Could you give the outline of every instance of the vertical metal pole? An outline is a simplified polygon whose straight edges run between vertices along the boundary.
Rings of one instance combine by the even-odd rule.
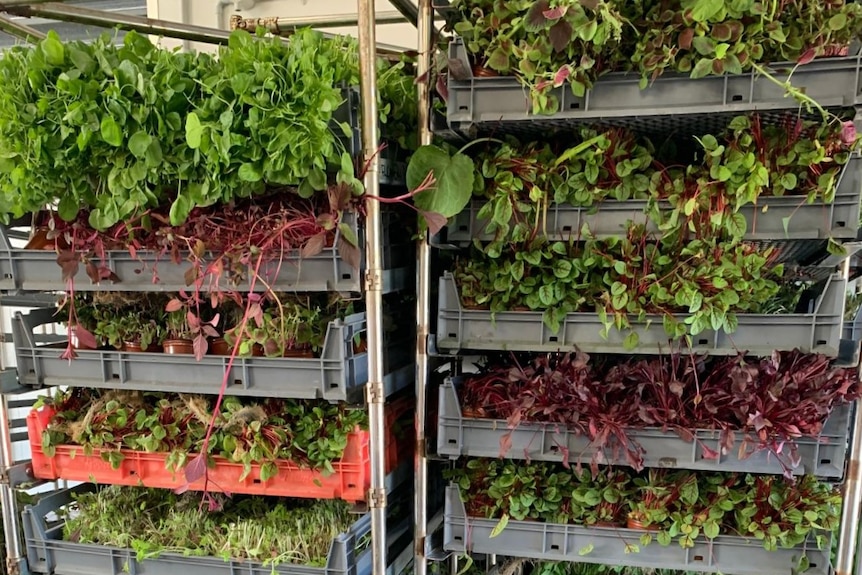
[[[839,531],[839,538],[834,568],[836,575],[851,575],[855,564],[860,517],[859,512],[862,501],[862,458],[862,405],[857,401],[853,423],[852,441],[850,446],[843,492],[843,504],[841,521]],[[850,266],[850,257],[842,263],[842,273],[845,279],[849,278]],[[857,125],[859,124],[859,115],[857,111]]]
[[[416,361],[416,402],[415,430],[416,438],[414,504],[414,575],[426,575],[428,566],[425,551],[428,517],[428,469],[426,437],[427,409],[427,385],[429,374],[428,340],[430,332],[430,263],[431,253],[427,232],[417,244],[417,338]],[[433,141],[430,124],[431,104],[430,100],[431,82],[431,69],[433,58],[433,12],[431,0],[419,0],[418,29],[418,49],[419,55],[417,64],[418,92],[419,144],[425,146]]]
[[[372,521],[372,535],[373,575],[385,575],[387,543],[386,523],[385,458],[385,392],[383,384],[383,359],[382,238],[380,204],[377,200],[366,201],[366,315],[367,319],[368,371],[367,397],[371,447],[371,485],[368,500]],[[375,0],[358,0],[358,37],[360,58],[363,150],[368,168],[364,182],[367,193],[379,197],[379,158],[377,151],[379,145],[376,64]]]
[[[862,407],[857,403],[853,426],[853,437],[851,445],[844,486],[844,496],[838,546],[834,568],[836,575],[850,575],[853,571],[860,520],[859,511],[862,504],[862,450]]]
[[[20,535],[19,517],[15,492],[8,483],[4,482],[0,486],[0,509],[2,513],[6,547],[6,573],[13,575],[20,573],[20,565],[22,558]],[[0,394],[0,469],[5,476],[13,462],[10,423],[8,400],[6,395]]]

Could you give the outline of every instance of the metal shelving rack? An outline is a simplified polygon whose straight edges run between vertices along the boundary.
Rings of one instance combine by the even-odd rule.
[[[384,385],[383,296],[384,291],[383,226],[379,201],[367,202],[365,225],[365,268],[361,282],[366,304],[366,331],[368,360],[365,399],[369,415],[371,466],[371,485],[366,498],[370,519],[371,573],[396,575],[406,569],[412,559],[413,550],[409,546],[397,557],[387,557],[387,488],[385,439],[387,394]],[[0,3],[0,30],[28,41],[37,41],[45,37],[44,33],[8,16],[35,17],[99,27],[138,31],[142,33],[214,44],[227,44],[229,31],[151,19],[127,14],[108,13],[79,6],[41,0],[5,0]],[[15,462],[12,445],[27,438],[21,431],[21,420],[11,418],[10,407],[24,408],[28,402],[14,399],[15,394],[30,390],[18,386],[14,371],[4,371],[0,399],[0,502],[6,538],[7,575],[25,575],[29,573],[27,558],[22,549],[20,534],[22,525],[14,489],[26,480],[26,463]],[[374,0],[357,0],[357,19],[361,74],[360,95],[362,118],[362,149],[367,168],[364,182],[367,192],[374,196],[380,195],[381,162],[377,153],[380,137],[378,133],[376,58],[381,49],[376,42],[376,13]],[[278,21],[283,27],[308,26],[323,28],[345,24],[325,17],[318,20],[284,18]],[[45,305],[44,297],[23,294],[0,299],[0,305],[29,306]],[[402,18],[416,25],[420,13],[411,0],[391,0]],[[391,21],[396,15],[389,14],[384,20]]]
[[[679,110],[680,103],[668,98],[668,86],[686,84],[687,78],[662,79],[665,89],[644,97],[641,110],[619,106],[619,99],[609,98],[610,91],[619,89],[629,95],[638,93],[637,81],[629,78],[626,85],[621,76],[610,81],[599,80],[595,90],[581,99],[561,96],[565,102],[561,113],[553,117],[533,117],[528,112],[522,87],[512,78],[479,79],[475,84],[493,84],[506,90],[483,94],[473,91],[473,80],[461,78],[458,86],[449,85],[447,103],[450,119],[454,117],[455,122],[432,121],[431,94],[433,80],[422,75],[431,70],[433,60],[432,23],[435,10],[445,19],[450,5],[445,1],[419,0],[419,74],[425,81],[420,82],[420,124],[421,144],[430,143],[434,135],[462,142],[477,137],[509,132],[535,135],[548,128],[564,129],[579,123],[601,122],[647,128],[670,120],[675,128],[687,125],[685,115],[693,110]],[[432,363],[447,334],[438,333],[436,340],[431,331],[434,311],[431,290],[437,278],[431,276],[431,248],[457,248],[445,238],[425,238],[420,242],[418,249],[419,273],[417,318],[420,354],[417,363],[417,442],[418,446],[416,476],[417,496],[415,573],[425,575],[430,559],[432,535],[440,518],[430,519],[425,512],[425,493],[428,486],[429,453],[455,458],[466,455],[497,457],[499,452],[497,441],[505,430],[505,422],[488,421],[486,426],[475,426],[470,431],[458,427],[462,422],[452,384],[444,385],[439,400],[456,404],[457,417],[444,421],[443,404],[439,409],[438,436],[443,436],[448,428],[451,449],[433,449],[426,441],[429,409],[427,396]],[[486,540],[493,529],[491,550],[476,550],[490,555],[490,565],[496,562],[493,554],[523,547],[525,538],[535,542],[531,549],[535,553],[521,558],[580,561],[578,547],[587,542],[595,542],[598,549],[603,539],[612,539],[613,531],[600,529],[592,532],[576,526],[557,526],[538,523],[519,523],[512,532],[511,523],[500,533],[495,521],[473,520],[459,522],[457,507],[464,514],[457,492],[447,493],[447,527],[463,545],[460,551],[452,550],[442,553],[452,560],[451,572],[456,573],[457,557],[479,539]],[[820,563],[820,569],[838,575],[849,575],[862,569],[862,538],[858,537],[862,499],[862,410],[857,406],[840,417],[837,451],[841,459],[833,462],[832,477],[844,477],[843,489],[844,501],[835,564],[830,568]],[[738,78],[717,77],[707,81],[720,89],[734,82],[750,87],[751,100],[728,92],[724,97],[712,93],[713,100],[705,100],[700,93],[678,94],[683,99],[689,98],[691,107],[696,108],[702,100],[713,107],[698,116],[699,121],[721,122],[738,113],[767,109],[767,114],[793,108],[793,102],[775,102],[775,94],[769,95],[764,80],[755,88],[758,79],[752,74]],[[844,83],[838,87],[830,82],[814,82],[829,107],[856,107],[858,127],[862,101],[859,97],[859,74],[847,73],[859,68],[862,58],[847,58],[840,64],[829,62],[819,63],[811,68],[815,78],[821,67],[829,74],[839,75]],[[497,322],[472,341],[481,343],[481,349],[512,349],[511,345],[495,346],[495,336],[509,327],[522,344],[516,349],[527,351],[549,350],[560,345],[556,339],[537,345],[541,338],[517,333],[518,324],[500,325],[502,313],[497,315]],[[457,233],[462,246],[470,243],[478,227],[471,214],[476,209],[468,207],[468,212],[455,217],[448,227]],[[546,442],[535,436],[551,432],[528,429],[531,458],[559,461],[559,453],[542,457],[542,449],[551,443],[559,444],[561,434]],[[843,286],[850,278],[850,258],[843,260],[824,260],[819,273],[831,273],[833,279]],[[686,569],[695,566],[678,554],[664,556],[663,566],[654,562],[656,557],[644,557],[642,566]],[[855,169],[847,189],[853,197],[847,208],[855,219],[859,206],[860,172]],[[795,234],[781,239],[810,241],[817,238],[818,231],[802,223]],[[758,557],[756,551],[747,558],[749,571],[761,573],[771,566],[759,563],[770,557]],[[453,343],[446,351],[452,354],[450,374],[458,375],[461,349]],[[852,229],[841,235],[852,253],[857,240],[855,221]],[[840,352],[833,332],[829,338],[837,345],[829,350],[832,354],[843,353],[853,346],[851,342],[842,343]],[[756,100],[755,95],[762,98],[765,92],[772,100],[770,105]],[[462,318],[452,321],[456,331],[463,328]],[[840,324],[844,302],[837,309],[836,322]],[[732,541],[722,556],[734,556]],[[592,351],[623,352],[619,347]],[[521,453],[526,450],[515,446],[510,453]],[[597,214],[590,212],[590,217],[602,218],[601,208]],[[660,110],[643,102],[656,101]],[[754,551],[750,548],[739,550],[742,555]],[[858,354],[858,340],[855,345],[853,362]],[[458,58],[460,54],[450,52],[449,59]],[[830,93],[834,89],[841,90],[850,87],[842,93]],[[438,446],[448,439],[438,437]],[[604,557],[610,561],[615,558],[612,553]],[[684,459],[678,467],[687,469]],[[436,326],[439,332],[442,311]],[[630,207],[620,204],[620,212]],[[761,469],[754,472],[777,473]],[[465,444],[473,440],[473,448]],[[628,564],[636,564],[628,557]],[[454,528],[450,517],[455,517]],[[826,234],[836,237],[833,231]]]

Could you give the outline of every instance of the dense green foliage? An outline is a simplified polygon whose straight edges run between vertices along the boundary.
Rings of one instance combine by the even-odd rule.
[[[170,221],[174,226],[186,221],[191,209],[263,194],[268,186],[291,185],[306,197],[327,188],[327,174],[341,170],[340,178],[357,188],[350,159],[343,156],[351,127],[344,116],[346,88],[358,84],[359,72],[357,43],[347,38],[328,39],[311,30],[300,30],[286,42],[278,38],[256,38],[242,31],[233,32],[229,45],[220,49],[217,57],[159,49],[144,36],[130,32],[119,47],[106,35],[89,44],[81,42],[64,43],[53,33],[35,47],[15,47],[0,58],[0,216],[20,216],[56,203],[60,217],[70,222],[84,211],[92,228],[103,230],[152,208],[170,206]],[[402,63],[379,62],[381,116],[392,140],[410,147],[416,112],[414,89]]]
[[[621,0],[457,0],[453,3],[460,13],[453,30],[463,37],[475,64],[505,75],[515,75],[531,92],[534,113],[555,112],[560,105],[553,88],[568,84],[576,96],[582,96],[602,74],[615,71],[633,71],[641,76],[641,88],[667,71],[685,73],[697,78],[712,74],[737,73],[760,68],[759,63],[793,61],[807,62],[816,57],[841,54],[862,31],[862,5],[842,0],[819,2],[807,0],[688,0],[630,2]]]
[[[676,541],[684,548],[691,548],[699,537],[713,539],[721,534],[740,535],[759,540],[766,550],[795,547],[812,535],[822,547],[840,519],[841,497],[837,489],[809,475],[790,483],[779,477],[653,469],[641,474],[619,469],[594,474],[567,469],[555,464],[473,459],[449,473],[449,477],[459,486],[469,515],[502,520],[496,529],[503,531],[509,519],[592,525],[599,523],[622,525],[627,517],[658,528],[655,533],[645,532],[640,543],[646,545],[655,541],[664,546]]]
[[[310,501],[274,498],[214,495],[214,504],[209,509],[201,506],[200,496],[192,493],[177,495],[168,490],[110,486],[97,491],[78,495],[73,512],[67,514],[63,538],[80,543],[116,546],[135,550],[139,561],[166,553],[256,561],[273,566],[284,563],[324,567],[332,540],[349,529],[356,519],[347,503],[335,500]]]
[[[103,458],[117,468],[123,459],[122,449],[169,453],[167,464],[170,470],[181,470],[193,456],[201,452],[204,438],[213,416],[214,397],[170,394],[91,390],[84,388],[73,388],[58,393],[50,403],[56,412],[42,437],[42,447],[50,457],[58,445],[81,445],[85,454],[101,448]],[[262,480],[275,476],[277,460],[288,460],[300,465],[332,472],[332,464],[342,457],[350,433],[367,424],[367,412],[316,400],[284,400],[270,399],[258,401],[228,397],[216,418],[212,439],[208,444],[208,456],[218,455],[245,466],[245,474],[250,473],[252,464],[262,464]]]

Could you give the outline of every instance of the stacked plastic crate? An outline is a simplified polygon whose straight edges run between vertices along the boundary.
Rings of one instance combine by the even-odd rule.
[[[413,450],[411,435],[413,412],[413,324],[400,315],[410,306],[413,275],[412,243],[409,235],[396,233],[403,226],[396,211],[384,211],[383,288],[387,304],[383,316],[399,320],[387,323],[384,388],[388,400],[386,453],[372,453],[368,431],[358,428],[348,434],[342,457],[328,468],[312,469],[306,464],[281,459],[272,466],[231,462],[222,456],[209,457],[206,472],[191,476],[185,468],[195,454],[178,467],[169,454],[125,448],[86,449],[79,445],[42,446],[55,411],[49,406],[31,412],[26,422],[33,460],[14,464],[9,473],[13,487],[28,488],[39,482],[62,480],[86,482],[74,488],[44,495],[22,513],[27,570],[38,574],[82,573],[112,575],[119,573],[250,573],[368,575],[372,572],[371,519],[364,506],[371,485],[371,458],[384,457],[393,510],[389,519],[388,564],[393,575],[400,573],[411,557],[411,516],[408,502]],[[126,294],[199,292],[207,304],[211,293],[258,294],[338,295],[342,301],[354,300],[357,311],[329,322],[320,349],[281,356],[263,351],[232,357],[231,352],[210,348],[206,353],[169,354],[153,349],[138,351],[101,345],[94,349],[80,341],[73,342],[74,354],[63,354],[67,344],[62,336],[45,336],[45,327],[67,319],[58,313],[53,294],[42,294],[47,307],[15,315],[12,328],[18,369],[4,372],[4,393],[13,394],[63,386],[78,388],[205,395],[213,399],[220,393],[254,402],[289,400],[342,404],[348,409],[364,409],[368,367],[365,311],[361,311],[364,286],[364,225],[359,210],[346,212],[337,233],[357,238],[352,257],[344,254],[349,246],[331,235],[314,254],[287,253],[257,269],[247,261],[232,271],[230,280],[213,270],[225,264],[220,254],[180,252],[171,255],[143,250],[112,249],[88,259],[88,265],[111,271],[99,282],[90,281],[82,264],[65,275],[58,264],[59,239],[46,239],[44,229],[32,236],[26,222],[0,230],[3,299],[8,303],[40,301],[36,292],[65,292],[71,284],[78,294],[117,292]],[[73,502],[75,494],[94,490],[99,484],[310,499],[340,499],[355,505],[356,521],[348,531],[333,539],[325,564],[318,567],[282,561],[274,566],[248,559],[185,556],[169,552],[143,560],[135,550],[63,540],[63,523],[57,521],[61,508]],[[335,117],[355,135],[342,142],[360,167],[358,90],[346,90],[343,105]],[[390,156],[382,161],[381,185],[393,191],[404,187],[404,166]],[[9,423],[18,431],[11,439],[21,440],[21,420]],[[302,409],[319,409],[307,403]]]
[[[609,256],[579,252],[572,248],[589,241],[623,237],[640,223],[645,245],[658,241],[681,195],[636,199],[605,198],[575,206],[555,189],[540,189],[529,169],[555,168],[554,159],[519,156],[519,151],[540,149],[545,142],[556,142],[555,154],[593,149],[619,163],[632,157],[595,145],[581,129],[594,128],[593,135],[612,130],[660,143],[675,141],[680,148],[708,154],[711,144],[694,138],[725,133],[740,116],[764,126],[823,119],[818,111],[809,112],[785,91],[790,69],[792,86],[826,107],[831,122],[853,120],[860,100],[858,87],[859,57],[821,58],[795,68],[793,64],[770,66],[770,79],[756,73],[727,74],[695,79],[667,72],[644,88],[634,76],[614,73],[599,78],[582,96],[575,96],[565,76],[553,87],[526,86],[516,78],[490,72],[458,36],[449,44],[445,126],[438,121],[437,134],[459,145],[472,141],[477,197],[434,241],[457,259],[439,280],[436,346],[440,354],[460,357],[507,354],[513,370],[519,371],[539,355],[579,351],[588,354],[618,354],[605,360],[624,362],[634,355],[655,359],[680,354],[687,361],[703,355],[768,357],[777,351],[827,355],[836,367],[855,364],[859,342],[841,341],[847,281],[837,267],[855,252],[862,184],[862,159],[854,151],[836,178],[834,199],[806,201],[804,195],[763,195],[730,211],[745,218],[741,243],[771,254],[765,267],[783,264],[785,282],[810,286],[800,300],[780,313],[737,313],[735,330],[725,325],[705,325],[672,333],[677,321],[684,323],[700,307],[690,302],[666,314],[626,314],[626,285],[589,285],[584,273],[568,289],[605,292],[604,314],[584,309],[554,315],[560,294],[541,294],[531,303],[513,294],[509,308],[492,294],[518,292],[518,283],[531,282],[521,293],[537,290],[545,280],[529,275],[547,273],[564,280],[580,258]],[[728,448],[722,430],[672,430],[645,426],[625,431],[643,460],[626,459],[627,446],[600,439],[601,423],[592,435],[561,422],[562,414],[547,412],[546,422],[532,410],[530,420],[490,416],[481,409],[482,397],[472,397],[473,405],[465,406],[463,387],[475,374],[452,376],[440,387],[437,452],[452,459],[459,468],[475,458],[519,460],[522,466],[560,463],[560,470],[595,464],[742,474],[812,475],[829,484],[843,480],[852,402],[838,402],[818,436],[795,438],[798,457],[761,449],[752,454]],[[626,529],[626,523],[556,524],[528,515],[525,521],[502,515],[509,506],[498,492],[476,493],[481,488],[467,481],[447,487],[444,526],[444,550],[454,553],[727,573],[788,573],[803,567],[812,573],[829,573],[829,546],[810,537],[794,548],[766,551],[760,541],[737,534],[705,535],[701,529],[694,542],[659,544],[652,529]],[[558,251],[541,262],[523,261],[534,245],[557,243]],[[498,509],[496,517],[470,515],[468,502],[489,497],[486,509]],[[470,259],[489,261],[489,250],[502,264],[471,266]],[[543,494],[528,491],[521,504],[528,507]],[[495,201],[497,191],[512,198],[509,208]],[[486,397],[489,412],[501,407],[494,402],[515,400]],[[563,17],[550,7],[543,17],[552,22]],[[631,326],[615,321],[614,307],[626,316]],[[511,180],[494,180],[504,168],[514,174]],[[492,284],[511,273],[507,286]],[[507,375],[500,370],[499,386],[506,386]],[[520,281],[508,266],[520,265]],[[587,172],[567,174],[561,179],[582,177]],[[540,367],[529,372],[543,382]],[[696,397],[682,396],[681,403],[697,402]],[[602,187],[592,179],[585,189]],[[496,153],[511,144],[509,155]],[[687,217],[698,210],[692,201]]]

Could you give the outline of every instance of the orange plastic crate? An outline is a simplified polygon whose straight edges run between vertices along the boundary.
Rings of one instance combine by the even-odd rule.
[[[305,468],[286,460],[277,462],[278,474],[264,482],[260,478],[261,465],[253,465],[251,473],[241,480],[244,465],[231,462],[222,457],[213,457],[214,466],[209,468],[207,476],[189,485],[190,490],[273,496],[327,499],[341,499],[351,502],[365,501],[370,484],[370,449],[369,432],[358,428],[348,435],[348,443],[341,460],[333,463],[334,473],[327,476],[323,471]],[[173,471],[166,468],[167,453],[151,453],[127,449],[120,450],[124,457],[117,470],[102,458],[102,450],[94,449],[90,455],[84,455],[84,447],[76,445],[56,446],[54,457],[49,457],[43,452],[41,437],[54,412],[49,406],[30,412],[27,418],[28,433],[32,457],[32,473],[36,478],[50,480],[60,479],[107,484],[177,489],[186,485],[183,470]],[[414,444],[410,427],[406,437],[399,441],[390,433],[396,421],[410,411],[413,401],[401,400],[391,405],[387,413],[386,472],[391,472],[401,463],[411,460]]]

